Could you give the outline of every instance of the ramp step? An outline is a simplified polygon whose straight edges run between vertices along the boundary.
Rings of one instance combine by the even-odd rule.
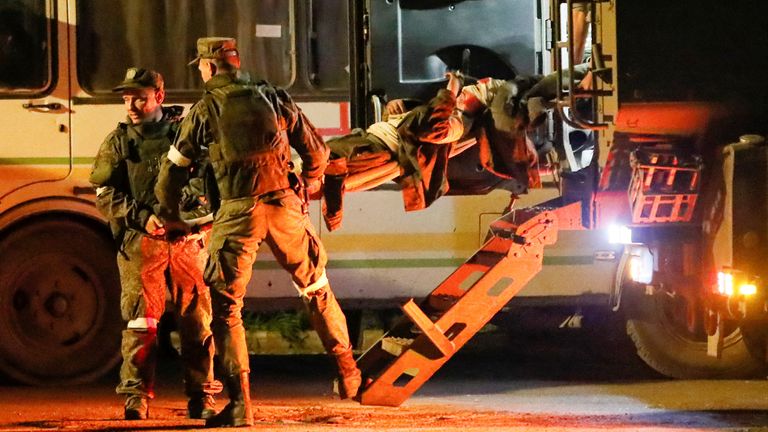
[[[364,377],[364,387],[357,396],[362,404],[373,405],[398,406],[417,390],[497,313],[542,268],[543,246],[556,242],[557,226],[556,209],[524,209],[524,211],[511,212],[492,224],[491,237],[478,251],[427,296],[419,307],[412,298],[401,307],[405,315],[376,343],[357,360]],[[570,215],[579,213],[565,207]]]

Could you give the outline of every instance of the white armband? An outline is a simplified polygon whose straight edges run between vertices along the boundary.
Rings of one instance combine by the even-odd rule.
[[[175,146],[171,146],[167,156],[168,159],[176,165],[182,167],[186,167],[191,164],[192,160],[184,156]]]
[[[154,318],[141,317],[129,321],[127,324],[127,329],[136,330],[141,330],[156,329],[158,324],[158,320]]]

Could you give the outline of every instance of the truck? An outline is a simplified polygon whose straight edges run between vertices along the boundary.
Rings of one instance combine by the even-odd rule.
[[[245,69],[288,89],[324,137],[339,136],[377,120],[385,98],[427,98],[441,85],[445,70],[459,70],[467,76],[512,79],[519,75],[558,75],[559,87],[540,138],[554,145],[542,188],[527,190],[523,184],[493,175],[477,166],[477,148],[466,151],[449,163],[450,192],[422,212],[404,213],[397,185],[389,182],[369,191],[347,194],[344,227],[333,234],[323,229],[319,203],[313,202],[309,209],[329,254],[329,279],[354,328],[363,328],[371,311],[386,311],[410,298],[422,298],[485,242],[489,225],[505,213],[516,196],[514,208],[558,208],[581,202],[580,229],[560,229],[557,243],[546,248],[541,272],[509,303],[507,313],[546,315],[552,306],[569,312],[557,322],[578,327],[588,310],[608,311],[625,329],[641,359],[660,372],[671,377],[746,377],[764,372],[764,288],[759,282],[764,194],[749,181],[762,175],[760,134],[765,134],[766,92],[757,75],[765,68],[766,16],[754,5],[697,6],[689,2],[572,2],[537,0],[328,0],[263,2],[207,1],[193,9],[184,1],[15,0],[0,7],[0,32],[8,34],[0,76],[0,108],[6,119],[0,129],[0,371],[28,384],[67,384],[89,381],[107,373],[119,360],[119,283],[109,231],[93,205],[95,194],[87,179],[98,145],[124,114],[119,97],[110,91],[128,66],[156,68],[166,76],[167,103],[189,105],[199,98],[201,83],[185,63],[194,56],[195,38],[215,34],[237,37]],[[292,310],[298,303],[293,286],[266,249],[259,254],[245,304],[250,311]],[[594,87],[581,92],[566,72],[578,62],[572,56],[573,3],[586,4],[591,15],[589,42]],[[597,328],[592,337],[599,341],[610,330]]]
[[[634,2],[583,2],[592,17],[590,70],[597,79],[587,91],[574,86],[573,74],[560,80],[556,112],[565,125],[593,133],[596,139],[594,159],[584,168],[564,177],[563,194],[582,201],[590,211],[584,220],[590,229],[618,229],[627,244],[617,269],[611,307],[625,316],[627,332],[643,361],[664,375],[681,378],[752,376],[764,373],[765,345],[765,274],[760,262],[765,255],[765,230],[759,221],[765,199],[760,179],[766,170],[760,164],[765,147],[768,88],[758,82],[768,58],[761,47],[767,40],[763,5],[695,5],[691,2]],[[555,69],[567,71],[567,60],[573,60],[574,41],[554,27]],[[554,2],[552,19],[567,15],[566,31],[576,27],[567,11],[577,2]],[[585,113],[577,107],[585,101],[589,108]]]

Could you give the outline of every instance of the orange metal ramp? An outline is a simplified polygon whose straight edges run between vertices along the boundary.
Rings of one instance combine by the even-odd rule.
[[[417,390],[531,280],[541,270],[544,246],[554,244],[557,238],[558,216],[562,219],[561,225],[579,225],[580,205],[576,203],[559,209],[532,208],[513,211],[491,224],[491,236],[481,248],[426,297],[419,307],[412,299],[401,307],[405,316],[375,344],[358,359],[358,365],[363,373],[364,387],[357,396],[363,405],[399,406]]]

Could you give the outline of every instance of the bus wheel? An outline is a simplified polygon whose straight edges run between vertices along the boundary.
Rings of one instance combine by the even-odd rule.
[[[722,355],[720,359],[707,355],[707,337],[702,324],[691,328],[687,304],[681,296],[671,296],[660,293],[650,296],[639,294],[623,300],[627,316],[626,327],[627,333],[636,347],[638,356],[652,368],[666,376],[683,379],[725,378],[743,378],[764,376],[765,372],[763,349],[759,340],[763,340],[760,331],[753,332],[748,328],[740,328],[734,325],[726,326]]]
[[[33,222],[10,232],[0,242],[0,354],[0,370],[19,382],[35,385],[67,385],[92,381],[113,368],[120,358],[120,346],[122,322],[119,307],[120,296],[119,281],[114,250],[110,239],[85,225],[73,221],[45,219]]]

